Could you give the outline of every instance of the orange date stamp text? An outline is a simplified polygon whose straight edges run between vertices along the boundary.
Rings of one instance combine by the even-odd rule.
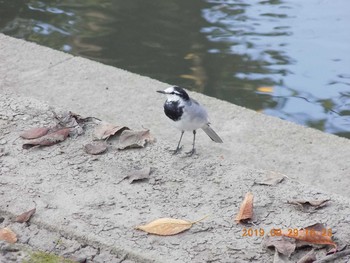
[[[305,236],[309,237],[324,236],[332,237],[332,229],[330,228],[324,228],[320,230],[316,231],[316,230],[311,228],[311,229],[307,228],[305,229],[289,228],[285,229],[277,228],[273,228],[269,230],[267,230],[263,228],[243,228],[242,231],[242,237],[262,237],[266,235],[275,236],[285,236],[294,237]]]

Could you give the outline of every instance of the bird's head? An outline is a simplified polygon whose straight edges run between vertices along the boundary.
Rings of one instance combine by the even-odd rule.
[[[171,101],[177,101],[182,100],[187,101],[190,99],[189,96],[185,90],[177,86],[172,86],[174,87],[170,87],[164,90],[160,90],[156,92],[164,94],[166,95],[168,100]]]

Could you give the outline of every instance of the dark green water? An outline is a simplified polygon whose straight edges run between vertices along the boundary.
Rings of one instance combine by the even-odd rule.
[[[157,79],[171,84],[182,85],[187,88],[271,115],[342,136],[350,139],[350,0],[290,0],[286,1],[192,0],[70,0],[53,1],[15,0],[0,0],[0,32],[73,54],[85,57]]]

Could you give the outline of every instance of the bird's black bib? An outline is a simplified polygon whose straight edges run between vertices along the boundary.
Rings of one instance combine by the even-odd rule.
[[[168,117],[174,121],[179,121],[183,113],[183,110],[184,106],[179,106],[179,101],[166,101],[164,105],[164,111],[167,117]]]

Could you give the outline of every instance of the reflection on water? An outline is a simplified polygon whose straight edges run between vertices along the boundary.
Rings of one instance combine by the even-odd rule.
[[[152,77],[172,84],[183,85],[197,91],[284,119],[350,138],[350,97],[350,45],[350,16],[346,13],[350,8],[350,2],[345,0],[285,0],[248,0],[194,0],[155,0],[151,1],[139,0],[83,0],[69,1],[0,0],[0,31],[6,34],[36,42],[44,45]]]

